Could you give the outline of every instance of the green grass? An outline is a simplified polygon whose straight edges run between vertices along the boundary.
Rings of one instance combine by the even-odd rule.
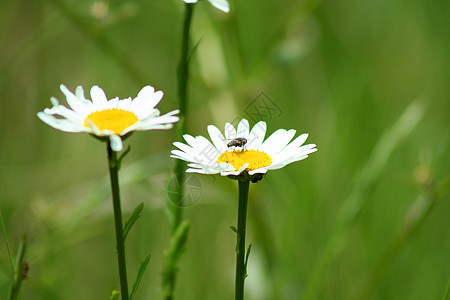
[[[308,142],[318,144],[318,151],[305,160],[270,173],[259,183],[250,185],[247,242],[252,244],[246,283],[246,300],[255,299],[443,299],[448,289],[450,240],[448,235],[450,204],[448,195],[450,90],[448,3],[443,1],[317,1],[231,1],[231,14],[224,14],[202,0],[197,6],[193,22],[193,42],[200,41],[191,66],[191,76],[188,132],[194,135],[207,135],[206,126],[212,123],[222,128],[225,122],[247,117],[253,99],[263,91],[279,108],[281,113],[266,117],[269,134],[280,127],[309,133]],[[23,235],[27,231],[28,279],[22,283],[21,299],[107,299],[113,287],[119,288],[107,163],[102,144],[85,134],[66,134],[50,128],[38,119],[35,113],[49,106],[51,95],[65,102],[58,84],[65,83],[71,90],[82,84],[86,90],[98,83],[109,96],[132,97],[148,83],[166,93],[158,108],[163,112],[177,108],[176,69],[179,59],[183,1],[109,1],[109,18],[101,21],[88,14],[93,1],[52,0],[31,1],[1,1],[0,6],[0,107],[0,205],[12,253],[16,253]],[[127,261],[129,281],[133,282],[143,257],[152,256],[134,299],[163,299],[161,283],[164,254],[169,244],[170,228],[165,209],[165,186],[175,163],[169,156],[176,133],[172,130],[134,133],[124,144],[131,144],[131,153],[123,160],[120,178],[125,220],[139,203],[144,202],[144,211],[127,238]],[[176,299],[232,299],[234,292],[235,234],[228,228],[237,222],[237,185],[227,178],[196,175],[203,191],[198,203],[185,209],[184,216],[192,225],[177,280]],[[11,280],[11,265],[4,237],[0,239],[0,298],[6,298]]]

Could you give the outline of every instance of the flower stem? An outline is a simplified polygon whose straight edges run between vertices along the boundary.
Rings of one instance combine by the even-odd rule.
[[[185,3],[185,10],[182,33],[181,56],[177,71],[179,107],[180,111],[179,116],[180,119],[177,128],[177,140],[181,140],[186,131],[186,117],[188,94],[189,68],[190,56],[190,30],[194,7],[193,3],[189,4]],[[172,228],[171,233],[171,241],[180,240],[177,237],[183,229],[182,221],[185,172],[186,168],[184,163],[180,160],[176,160],[174,170],[176,180],[170,191],[168,206],[170,219]],[[165,259],[162,284],[164,292],[164,300],[172,300],[174,297],[174,293],[176,277],[176,273],[178,269],[177,264],[182,252],[183,247],[173,246],[172,241],[169,250],[174,248],[176,253],[166,254]],[[172,258],[177,257],[177,259]]]
[[[118,175],[118,163],[117,156],[116,152],[112,150],[109,141],[107,147],[111,186],[114,215],[116,236],[118,261],[120,282],[121,290],[121,296],[122,300],[129,300],[127,277],[125,254],[125,249],[123,233],[122,212],[121,213],[120,193]]]
[[[239,193],[238,216],[237,228],[236,265],[235,290],[235,300],[244,300],[244,283],[246,275],[245,258],[245,245],[246,223],[247,210],[248,194],[250,181],[247,180],[243,181],[239,181]]]
[[[183,135],[186,133],[186,124],[187,122],[186,117],[188,94],[188,90],[190,53],[190,29],[194,6],[194,4],[189,4],[185,3],[185,11],[182,35],[181,56],[177,71],[179,106],[180,111],[179,115],[180,119],[177,130],[177,140],[182,140]],[[175,165],[176,187],[175,195],[176,199],[174,201],[176,204],[172,214],[173,218],[172,225],[172,233],[174,233],[182,222],[182,211],[183,203],[182,205],[184,190],[185,170],[185,166],[184,162],[180,160],[176,160]]]

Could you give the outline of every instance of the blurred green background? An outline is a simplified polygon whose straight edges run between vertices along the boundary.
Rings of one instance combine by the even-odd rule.
[[[193,43],[200,42],[192,63],[188,129],[192,135],[206,135],[208,123],[222,128],[225,122],[246,117],[253,126],[260,118],[268,122],[268,134],[282,127],[310,133],[308,142],[317,144],[319,151],[303,161],[269,173],[260,183],[251,185],[247,242],[253,244],[246,284],[246,299],[443,299],[448,285],[450,265],[450,205],[448,196],[450,88],[448,1],[392,0],[367,1],[283,0],[279,1],[230,1],[231,13],[225,14],[202,0],[196,7],[193,23]],[[158,108],[164,112],[177,108],[176,69],[179,58],[184,4],[180,1],[5,0],[0,2],[0,88],[1,92],[0,205],[12,250],[16,251],[23,232],[28,232],[28,278],[23,285],[21,299],[108,299],[111,288],[118,287],[112,212],[107,173],[105,145],[85,134],[64,134],[42,123],[35,114],[50,105],[51,95],[66,103],[58,85],[65,84],[73,91],[80,84],[88,91],[92,85],[99,84],[110,98],[135,96],[142,87],[149,84],[166,93]],[[176,130],[135,133],[126,143],[132,146],[120,175],[125,216],[142,201],[146,209],[127,240],[128,278],[133,283],[139,262],[150,252],[152,257],[136,299],[161,299],[161,277],[163,254],[169,242],[169,225],[165,210],[165,186],[175,162],[169,156]],[[234,294],[234,257],[235,235],[228,227],[236,223],[237,182],[218,176],[193,175],[193,187],[202,191],[184,211],[193,228],[181,263],[175,299],[232,299]],[[0,298],[6,299],[11,270],[3,236],[0,245]]]

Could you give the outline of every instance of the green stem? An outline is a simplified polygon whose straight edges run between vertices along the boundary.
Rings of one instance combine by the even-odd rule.
[[[181,56],[177,71],[178,79],[178,87],[179,107],[180,111],[179,115],[180,119],[177,130],[177,140],[182,140],[183,135],[186,133],[186,121],[188,94],[189,70],[189,65],[190,59],[189,55],[190,47],[190,32],[192,16],[193,14],[194,4],[185,4],[185,12],[183,26],[181,52]],[[181,160],[176,160],[175,165],[176,186],[175,197],[176,197],[175,201],[176,205],[173,211],[173,215],[172,232],[175,232],[182,221],[182,202],[184,191],[185,169],[185,163]]]
[[[185,10],[182,34],[181,56],[177,71],[179,107],[180,111],[179,116],[180,119],[177,128],[177,140],[181,140],[186,131],[186,122],[188,95],[189,69],[190,55],[190,30],[194,7],[195,4],[191,4],[185,3]],[[181,229],[183,208],[183,203],[185,172],[186,168],[183,160],[176,160],[174,170],[176,181],[171,188],[168,206],[172,228],[171,233],[171,240],[175,239]],[[163,287],[165,300],[172,300],[174,295],[177,267],[176,265],[181,254],[181,248],[176,247],[178,253],[171,255],[166,255],[165,260],[165,265],[163,271]],[[172,257],[178,257],[177,260],[173,260]]]
[[[248,194],[250,181],[239,181],[239,193],[238,216],[237,228],[236,265],[235,290],[235,300],[244,300],[244,283],[246,275],[245,260],[245,245],[246,223],[248,196]]]
[[[125,249],[123,233],[122,213],[121,211],[120,194],[118,174],[118,165],[117,154],[112,150],[109,141],[107,147],[111,186],[114,215],[116,236],[118,261],[120,282],[121,290],[121,296],[123,300],[129,300],[127,277],[125,254]]]
[[[20,243],[16,258],[16,264],[15,269],[13,273],[13,280],[12,280],[8,296],[8,300],[15,300],[19,299],[19,295],[21,286],[23,281],[27,278],[28,266],[27,262],[25,262],[25,257],[27,245],[26,239],[26,233],[22,239]]]
[[[6,229],[4,222],[4,221],[1,210],[0,211],[0,219],[3,231],[4,236],[7,249],[12,273],[14,273],[14,265],[12,259],[11,251],[10,250],[9,241],[7,236]]]

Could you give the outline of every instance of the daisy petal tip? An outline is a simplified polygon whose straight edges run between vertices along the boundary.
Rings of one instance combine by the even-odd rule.
[[[116,152],[119,152],[123,150],[123,144],[122,140],[119,136],[115,135],[110,135],[110,141],[111,149]]]
[[[59,104],[59,100],[58,99],[54,97],[50,97],[50,100],[53,105],[54,106],[60,105]]]

